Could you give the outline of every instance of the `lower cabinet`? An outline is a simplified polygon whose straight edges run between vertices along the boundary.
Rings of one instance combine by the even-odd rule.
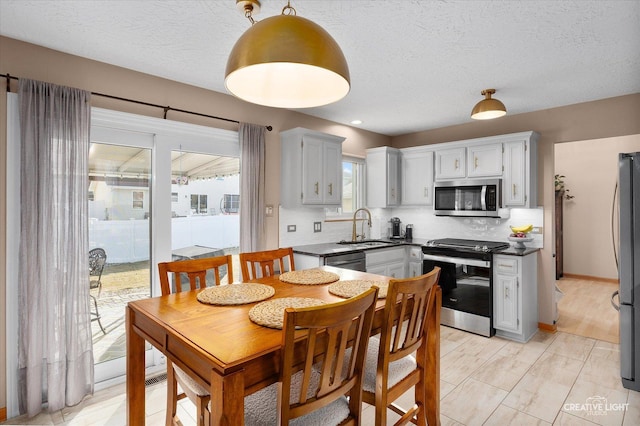
[[[408,266],[407,277],[415,277],[419,276],[423,274],[423,264],[422,257],[423,255],[421,246],[407,246],[408,258]]]
[[[537,252],[524,256],[494,255],[493,262],[494,271],[493,284],[493,324],[496,331],[496,335],[522,342],[528,341],[538,330],[537,275]]]
[[[404,246],[399,247],[370,250],[365,251],[366,261],[366,272],[397,278],[406,278],[406,247]]]

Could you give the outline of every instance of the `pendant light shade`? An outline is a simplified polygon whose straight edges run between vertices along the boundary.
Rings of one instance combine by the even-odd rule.
[[[281,108],[305,108],[325,105],[337,101],[346,96],[350,89],[350,78],[348,66],[342,51],[336,42],[323,28],[311,21],[292,14],[284,15],[285,8],[282,15],[270,17],[254,23],[238,40],[232,50],[228,59],[225,76],[225,85],[228,91],[237,97],[252,103]]]
[[[506,115],[506,106],[500,101],[490,97],[497,91],[494,89],[486,89],[480,93],[485,96],[485,99],[477,103],[474,107],[471,114],[471,118],[481,120],[493,119]]]

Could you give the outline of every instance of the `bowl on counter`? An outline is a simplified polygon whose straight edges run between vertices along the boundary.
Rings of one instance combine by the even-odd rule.
[[[508,240],[515,243],[514,246],[516,248],[526,248],[525,244],[524,243],[533,241],[533,237],[514,237],[510,236],[509,235]]]

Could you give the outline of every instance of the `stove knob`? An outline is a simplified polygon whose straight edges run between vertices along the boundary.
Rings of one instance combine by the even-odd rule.
[[[485,245],[482,247],[482,251],[487,252],[489,251],[489,248]]]
[[[479,245],[475,245],[474,247],[474,251],[480,251],[481,249]]]

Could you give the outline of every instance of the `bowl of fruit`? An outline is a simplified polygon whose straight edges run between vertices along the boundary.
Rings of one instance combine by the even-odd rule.
[[[529,242],[534,239],[527,234],[533,230],[533,225],[530,224],[522,226],[511,226],[512,233],[509,235],[508,240],[515,243],[515,248],[524,248],[526,247],[524,243]]]

